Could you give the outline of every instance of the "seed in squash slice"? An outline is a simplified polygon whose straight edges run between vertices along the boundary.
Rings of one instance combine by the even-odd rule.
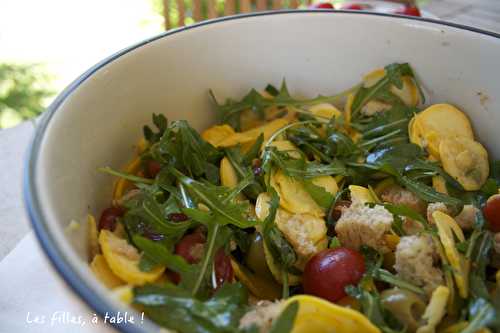
[[[140,255],[135,247],[131,245],[124,239],[118,237],[108,230],[102,230],[99,236],[99,243],[104,257],[112,272],[122,280],[132,285],[142,285],[153,282],[159,278],[163,273],[165,269],[165,266],[159,266],[154,268],[148,272],[144,272],[139,269]]]
[[[470,262],[461,254],[457,251],[455,237],[461,242],[465,241],[464,235],[461,229],[452,217],[440,211],[435,211],[432,216],[438,229],[439,238],[443,246],[445,254],[449,262],[453,269],[453,273],[460,296],[465,299],[468,295],[468,278],[470,266]]]
[[[435,104],[415,116],[415,120],[411,122],[409,127],[410,133],[410,140],[414,143],[428,149],[433,156],[439,159],[439,146],[442,139],[452,136],[460,136],[473,140],[474,136],[470,122],[467,116],[461,111],[452,105],[446,104]]]
[[[103,255],[99,254],[95,256],[90,265],[91,269],[95,275],[106,287],[110,288],[114,288],[120,286],[124,284],[124,282],[112,272],[107,263]]]
[[[488,154],[485,148],[479,143],[473,140],[463,137],[456,136],[446,138],[442,140],[439,146],[439,151],[444,170],[454,178],[468,191],[472,191],[479,190],[488,178],[489,172],[489,167]]]
[[[307,333],[311,332],[318,333],[380,333],[380,330],[375,326],[362,314],[355,310],[337,305],[316,297],[307,295],[298,295],[290,298],[286,301],[283,308],[285,308],[293,302],[298,302],[299,307],[291,333]]]

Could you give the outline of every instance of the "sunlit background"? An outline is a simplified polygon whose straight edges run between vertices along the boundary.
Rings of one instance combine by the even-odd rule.
[[[136,42],[164,31],[166,27],[174,28],[180,25],[193,23],[195,19],[201,20],[212,17],[248,11],[283,8],[304,8],[324,0],[75,0],[0,0],[0,129],[14,126],[22,121],[35,117],[42,112],[53,99],[56,94],[87,69],[104,58]],[[328,0],[329,5],[342,6],[345,0]]]

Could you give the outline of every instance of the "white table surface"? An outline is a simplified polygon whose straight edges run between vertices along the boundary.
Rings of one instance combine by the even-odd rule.
[[[38,245],[34,245],[34,237],[24,209],[22,197],[22,176],[25,157],[35,126],[34,122],[26,122],[14,128],[0,130],[0,186],[0,290],[3,294],[0,298],[0,333],[7,332],[87,332],[91,331],[106,332],[112,331],[103,325],[92,326],[93,329],[62,326],[38,325],[27,323],[28,310],[32,315],[37,312],[49,314],[60,309],[75,311],[90,316],[93,312],[80,302],[64,284],[47,262]],[[465,24],[500,33],[500,0],[431,0],[423,8],[445,20]],[[10,293],[7,298],[3,296],[7,290],[19,290],[20,294],[29,298],[25,302],[38,305],[33,308],[27,308],[24,303]],[[21,261],[11,259],[25,253],[26,260]],[[43,283],[36,279],[37,276],[46,276]],[[43,294],[46,289],[51,294]]]

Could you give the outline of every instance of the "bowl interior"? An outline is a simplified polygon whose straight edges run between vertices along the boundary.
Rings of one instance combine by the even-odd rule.
[[[393,62],[410,62],[427,91],[427,103],[446,102],[457,105],[471,117],[476,134],[494,157],[500,158],[500,132],[497,127],[500,122],[500,89],[497,61],[500,57],[500,38],[451,26],[405,18],[356,13],[294,12],[223,20],[172,33],[145,43],[99,65],[61,95],[48,114],[36,137],[31,155],[28,196],[33,203],[32,214],[41,233],[45,233],[54,248],[55,260],[64,264],[95,297],[106,304],[110,304],[110,295],[96,281],[88,270],[85,223],[75,232],[66,229],[71,220],[84,221],[88,212],[97,215],[102,208],[110,204],[113,179],[96,171],[101,166],[121,167],[131,158],[134,146],[142,134],[142,126],[150,122],[151,113],[164,113],[170,120],[187,119],[196,129],[202,129],[214,123],[215,117],[207,89],[212,88],[220,101],[228,97],[239,98],[251,88],[264,88],[267,83],[278,85],[284,77],[292,94],[305,97],[339,92],[358,82],[364,73]]]

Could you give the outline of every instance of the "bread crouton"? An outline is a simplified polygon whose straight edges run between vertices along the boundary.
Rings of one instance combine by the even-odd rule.
[[[443,284],[443,274],[441,270],[434,266],[437,257],[437,251],[431,237],[427,235],[413,236],[406,236],[402,237],[396,249],[395,258],[395,263],[394,267],[400,277],[422,288],[429,294],[438,286]]]
[[[367,245],[382,253],[388,253],[390,250],[385,240],[384,235],[389,233],[393,219],[392,214],[382,206],[375,206],[371,208],[365,205],[361,202],[354,201],[351,206],[342,210],[342,214],[335,227],[338,238],[342,245],[351,249],[358,250],[363,245]]]

